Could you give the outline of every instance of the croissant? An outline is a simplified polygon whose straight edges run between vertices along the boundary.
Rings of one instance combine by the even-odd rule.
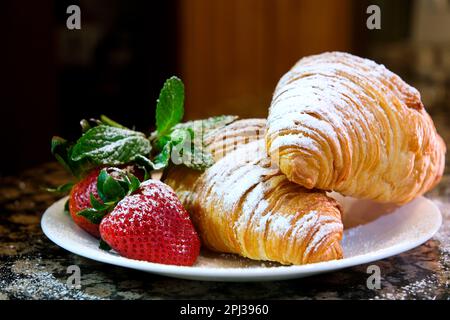
[[[213,154],[217,162],[203,173],[180,166],[170,168],[165,180],[176,192],[189,212],[205,246],[217,252],[234,253],[253,259],[274,261],[284,264],[304,264],[342,258],[341,241],[343,229],[339,203],[325,195],[324,191],[309,190],[289,181],[276,167],[271,166],[270,160],[267,156],[263,139],[258,139],[257,129],[264,135],[265,120],[250,119],[237,121],[207,141],[208,148]],[[225,153],[216,153],[217,149],[225,149]]]
[[[287,73],[280,80],[275,90],[268,115],[266,138],[266,146],[268,153],[288,179],[305,187],[336,191],[344,195],[400,204],[405,203],[429,190],[439,182],[444,170],[445,144],[437,133],[432,120],[425,110],[418,91],[404,82],[401,78],[375,62],[345,53],[333,52],[303,58]]]

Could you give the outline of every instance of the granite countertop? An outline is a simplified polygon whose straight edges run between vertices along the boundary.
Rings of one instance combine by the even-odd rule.
[[[368,265],[362,265],[335,272],[289,281],[247,283],[204,282],[175,279],[100,263],[75,255],[53,244],[42,232],[40,225],[40,219],[46,208],[60,197],[43,190],[43,186],[54,186],[68,181],[69,177],[56,163],[49,163],[24,172],[16,177],[0,177],[0,299],[247,299],[450,299],[450,174],[449,157],[447,156],[446,172],[440,184],[426,196],[434,201],[441,211],[443,218],[443,225],[434,237],[419,247],[399,255],[376,262],[381,271],[381,289],[368,289],[366,283],[368,276],[367,269]],[[68,276],[67,268],[72,265],[79,265],[81,273],[81,288],[72,288],[67,283]],[[446,114],[434,120],[438,128],[450,128]],[[445,141],[450,141],[450,130],[441,130]]]
[[[59,197],[42,190],[42,186],[63,183],[68,178],[64,171],[56,164],[51,163],[25,172],[18,178],[1,178],[0,190],[0,299],[162,299],[166,298],[189,299],[215,298],[220,299],[260,298],[279,299],[325,299],[329,298],[398,299],[410,298],[425,299],[450,299],[449,281],[450,277],[450,184],[450,175],[445,175],[440,185],[428,195],[441,209],[444,220],[443,226],[435,237],[419,247],[405,253],[377,262],[382,274],[381,289],[377,290],[367,289],[367,264],[335,272],[296,280],[273,282],[247,283],[234,283],[204,282],[174,279],[96,262],[70,253],[52,243],[42,232],[40,225],[41,214]],[[78,265],[81,270],[81,289],[75,289],[67,286],[67,268],[71,265]]]

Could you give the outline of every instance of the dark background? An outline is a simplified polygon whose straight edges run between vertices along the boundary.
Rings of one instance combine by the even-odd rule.
[[[421,90],[427,109],[432,113],[448,110],[450,74],[449,1],[397,0],[391,1],[311,0],[213,0],[135,1],[102,0],[84,1],[23,1],[3,0],[0,4],[0,28],[1,32],[0,75],[1,158],[0,175],[10,175],[50,159],[49,144],[52,134],[75,139],[79,133],[79,120],[105,114],[125,125],[147,131],[153,128],[155,102],[164,80],[172,75],[178,75],[184,80],[186,88],[186,120],[221,114],[237,114],[243,117],[265,117],[273,90],[279,78],[302,56],[332,50],[346,51],[372,58],[384,64]],[[382,14],[382,30],[366,29],[366,9],[369,4],[379,4]],[[81,30],[67,30],[66,25],[66,7],[75,3],[81,7]]]

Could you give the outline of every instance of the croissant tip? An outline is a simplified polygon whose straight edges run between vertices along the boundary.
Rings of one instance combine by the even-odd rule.
[[[341,259],[343,258],[343,250],[340,242],[342,237],[341,235],[336,235],[331,240],[324,243],[315,251],[308,256],[306,263],[313,263],[322,262]]]

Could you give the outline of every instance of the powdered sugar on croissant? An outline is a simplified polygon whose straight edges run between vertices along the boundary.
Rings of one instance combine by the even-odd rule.
[[[287,264],[302,264],[342,258],[342,250],[340,244],[343,229],[339,207],[336,201],[326,196],[324,192],[306,189],[287,180],[278,168],[271,167],[265,151],[264,140],[259,140],[243,146],[220,160],[203,174],[195,185],[196,196],[191,205],[196,210],[192,217],[200,233],[204,244],[215,251],[237,253],[245,257],[260,260],[269,260]]]
[[[277,167],[272,166],[266,154],[264,139],[258,139],[265,130],[265,119],[247,119],[237,121],[220,130],[205,142],[217,162],[203,173],[181,166],[171,168],[164,179],[175,191],[189,212],[205,246],[215,251],[234,253],[257,260],[269,260],[287,264],[302,264],[342,258],[342,249],[340,243],[343,227],[338,203],[325,195],[324,191],[308,190],[287,180]]]
[[[279,81],[272,100],[267,123],[266,144],[268,153],[290,180],[308,188],[317,188],[337,191],[345,195],[371,199],[383,202],[405,203],[429,190],[440,180],[444,168],[445,144],[438,134],[430,117],[424,109],[418,91],[405,83],[401,78],[375,62],[345,53],[333,52],[303,58]]]

